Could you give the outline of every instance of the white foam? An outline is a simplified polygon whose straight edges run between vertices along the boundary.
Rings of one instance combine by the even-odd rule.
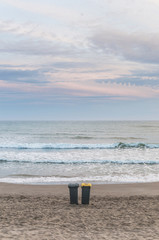
[[[98,176],[78,177],[34,177],[28,177],[30,178],[24,177],[13,177],[15,178],[10,177],[0,178],[0,182],[12,183],[21,184],[54,184],[59,183],[57,184],[72,182],[83,182],[90,181],[88,182],[107,183],[132,183],[153,182],[157,182],[159,178],[159,174],[156,175],[150,174],[146,176],[135,176],[127,175],[121,176],[123,175],[117,176]]]
[[[113,149],[136,148],[151,148],[151,149],[155,148],[159,148],[159,144],[149,144],[137,142],[138,143],[120,143],[102,144],[83,144],[65,143],[8,143],[0,144],[0,148],[15,149],[58,149],[56,150],[61,149]]]

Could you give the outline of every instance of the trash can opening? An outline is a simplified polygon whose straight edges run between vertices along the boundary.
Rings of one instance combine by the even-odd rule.
[[[81,187],[92,187],[92,184],[90,183],[83,183],[82,182]]]
[[[68,186],[69,188],[74,187],[79,187],[79,184],[77,183],[69,183]]]

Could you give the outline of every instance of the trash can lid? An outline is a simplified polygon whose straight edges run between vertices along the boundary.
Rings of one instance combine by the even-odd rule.
[[[90,183],[83,183],[82,182],[81,187],[92,187],[92,184]]]
[[[68,185],[69,189],[71,187],[79,187],[79,184],[77,183],[69,183]]]

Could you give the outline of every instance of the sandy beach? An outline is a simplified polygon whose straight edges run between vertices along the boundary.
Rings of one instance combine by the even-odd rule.
[[[159,183],[127,184],[93,185],[91,190],[90,205],[81,205],[81,189],[79,189],[79,205],[70,205],[69,200],[69,194],[67,185],[24,185],[1,183],[0,186],[0,239],[57,239],[55,240],[74,239],[100,239],[129,239],[133,240],[140,239],[159,239]]]

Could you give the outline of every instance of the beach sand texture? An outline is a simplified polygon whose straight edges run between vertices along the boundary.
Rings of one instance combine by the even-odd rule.
[[[93,240],[98,239],[129,239],[133,240],[140,239],[159,240],[159,183],[132,184],[94,185],[91,190],[90,205],[81,205],[81,189],[79,189],[79,205],[69,205],[69,193],[67,185],[19,185],[0,183],[0,239],[41,239],[54,239],[58,240],[70,239],[89,239]]]

